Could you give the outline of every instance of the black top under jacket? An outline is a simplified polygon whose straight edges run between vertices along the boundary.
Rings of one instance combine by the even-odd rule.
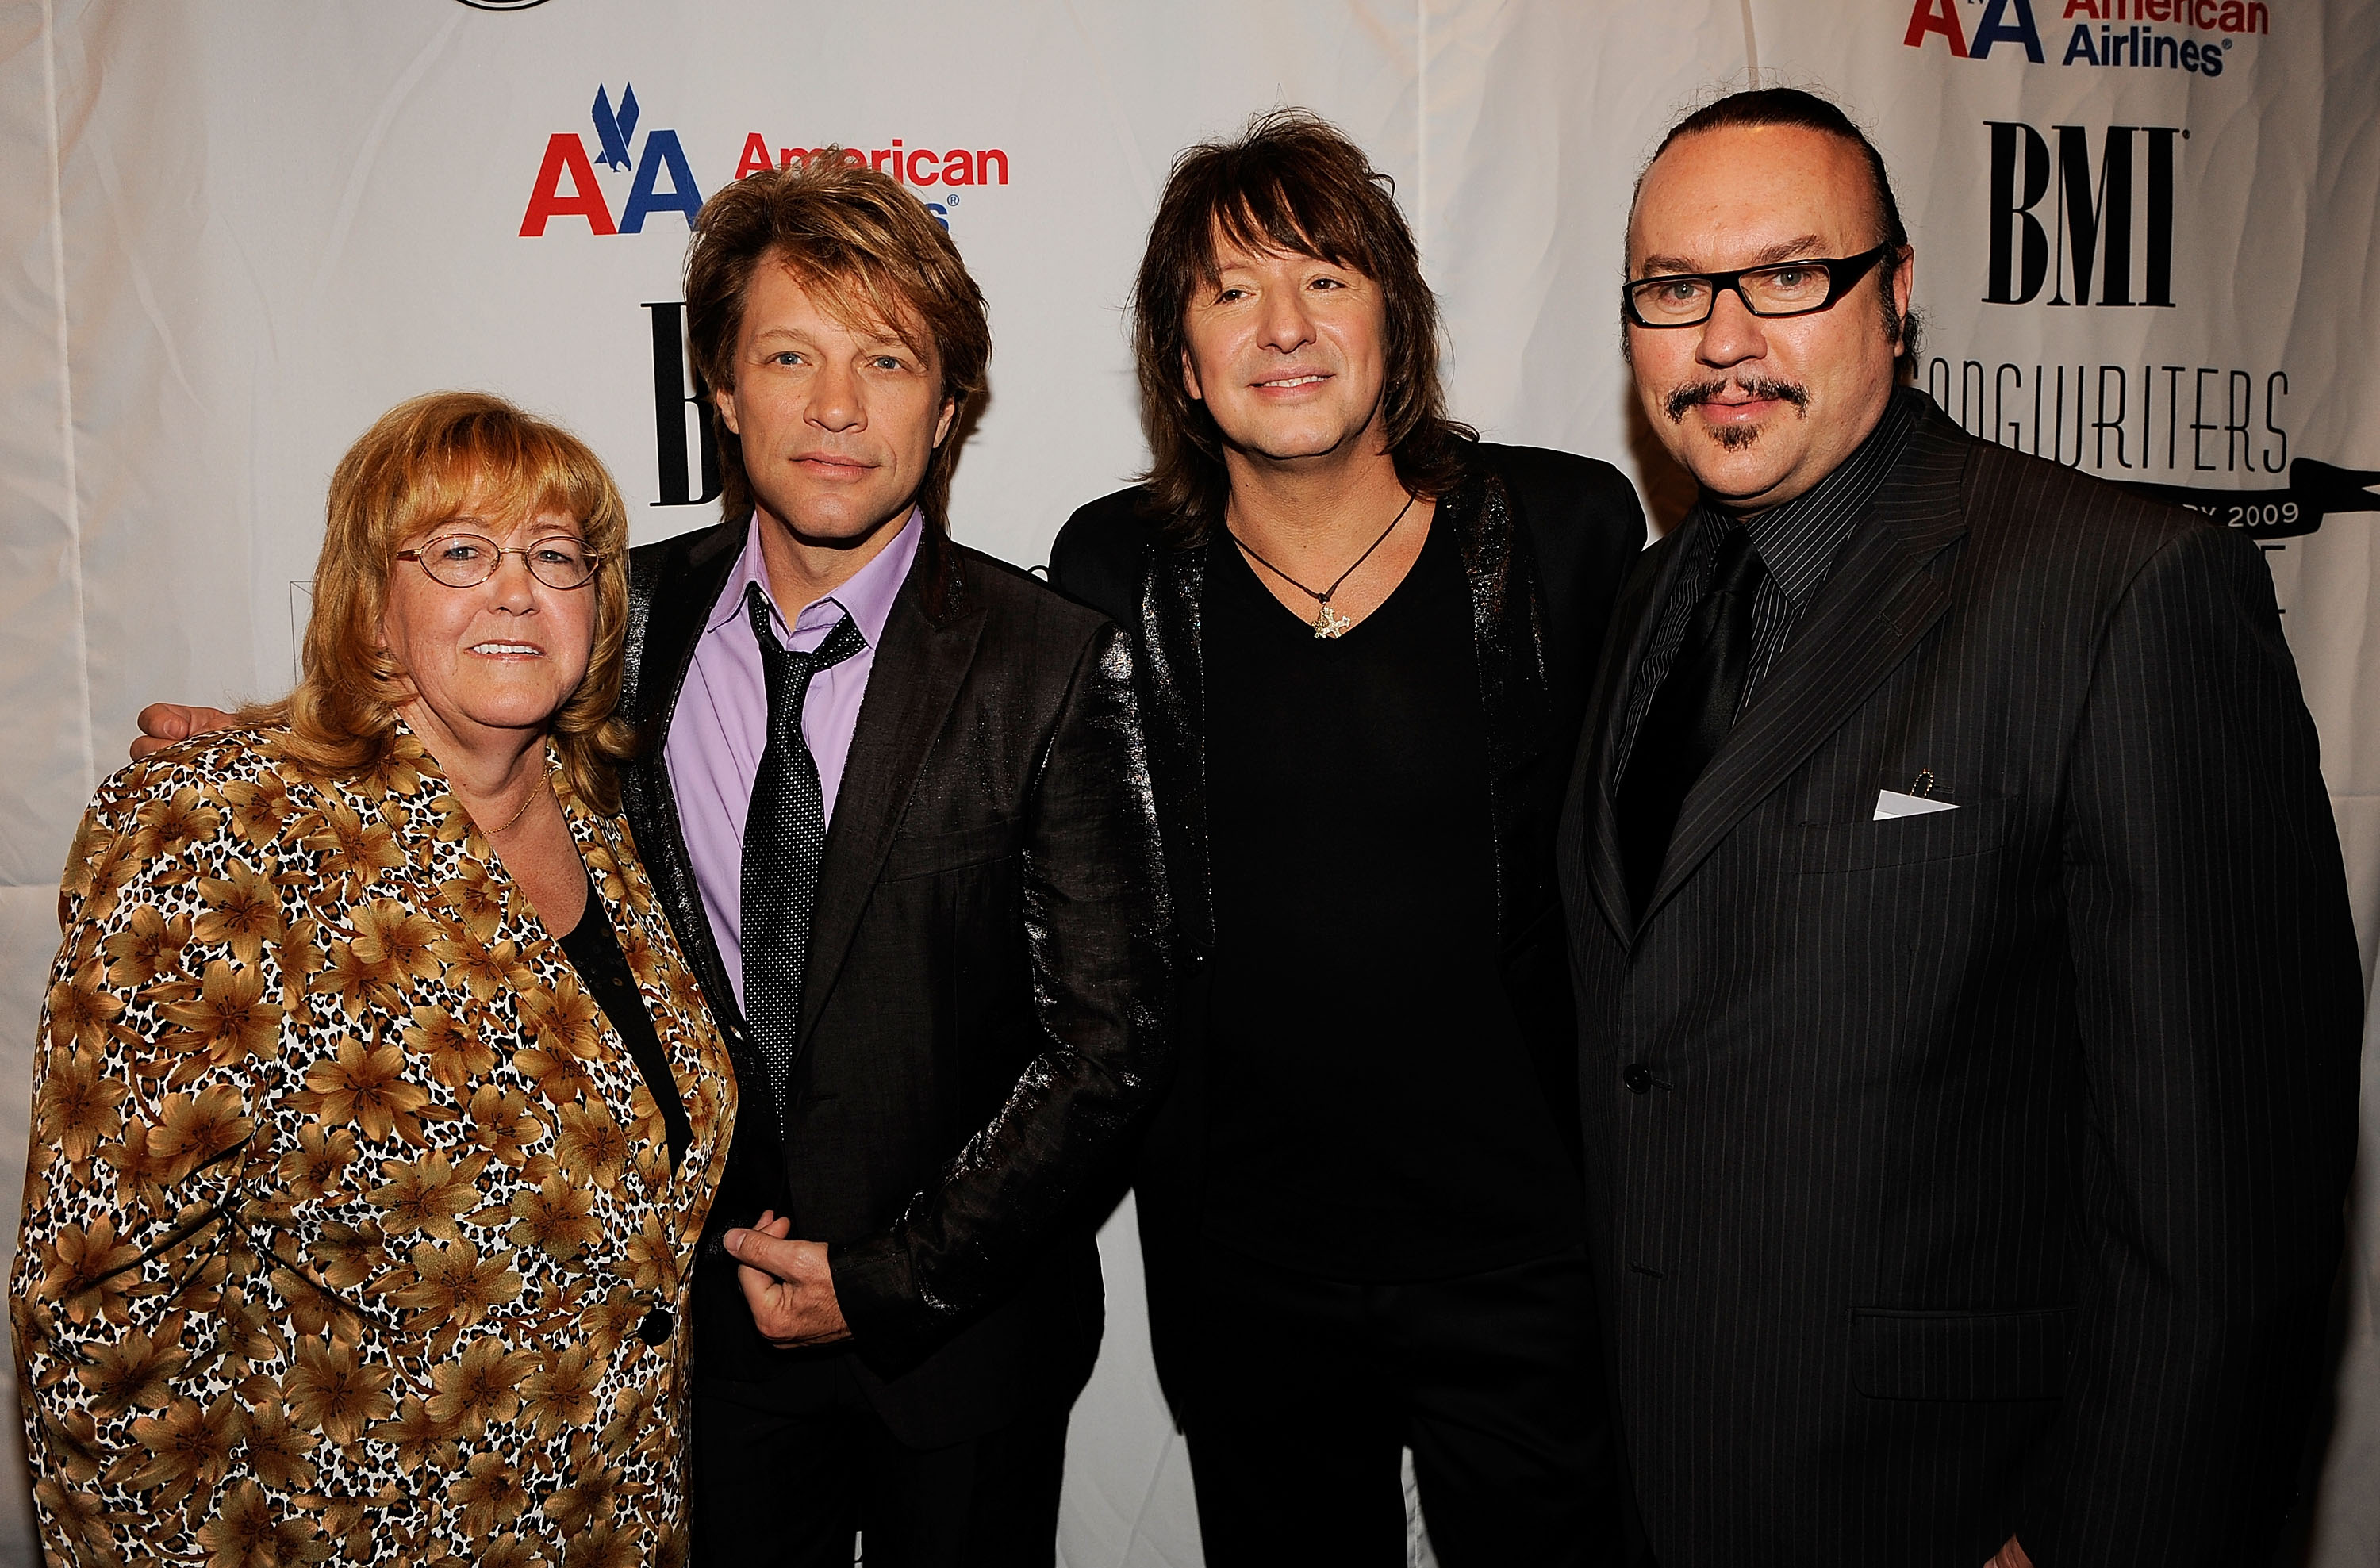
[[[1464,477],[1439,499],[1433,525],[1458,551],[1468,604],[1494,851],[1496,967],[1546,1104],[1571,1104],[1576,1092],[1573,1017],[1553,862],[1554,827],[1584,707],[1614,599],[1645,538],[1643,514],[1628,480],[1609,464],[1552,451],[1478,443],[1466,448]],[[1210,873],[1207,753],[1208,637],[1203,608],[1210,543],[1154,514],[1144,490],[1123,490],[1078,510],[1051,548],[1052,583],[1123,624],[1132,643],[1175,919],[1179,961],[1177,1073],[1145,1140],[1135,1185],[1157,1369],[1178,1413],[1189,1393],[1207,1176],[1209,966],[1216,940]],[[1450,1066],[1439,1085],[1449,1097],[1470,1092],[1466,1076]],[[1575,1162],[1575,1118],[1552,1117]],[[1261,1079],[1240,1092],[1265,1092]]]
[[[587,905],[579,922],[558,940],[585,988],[627,1045],[663,1123],[673,1170],[678,1167],[692,1139],[690,1123],[653,1023],[605,909],[590,880]]]
[[[1209,661],[1208,766],[1214,920],[1205,1232],[1208,1238],[1284,1267],[1345,1280],[1408,1280],[1495,1268],[1576,1245],[1581,1236],[1576,1174],[1539,1087],[1497,965],[1495,846],[1483,715],[1461,556],[1450,529],[1434,527],[1404,579],[1377,609],[1336,640],[1322,639],[1270,595],[1227,536],[1210,544],[1205,606]]]

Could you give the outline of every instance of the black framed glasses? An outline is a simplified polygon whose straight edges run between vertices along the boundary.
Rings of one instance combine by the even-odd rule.
[[[1734,290],[1751,315],[1766,318],[1791,317],[1827,310],[1858,283],[1880,260],[1896,254],[1899,247],[1888,243],[1855,257],[1799,259],[1733,271],[1658,275],[1630,282],[1623,286],[1623,314],[1632,324],[1648,328],[1682,328],[1702,324],[1709,319],[1721,291]]]
[[[480,585],[495,574],[504,555],[519,555],[538,581],[554,589],[575,589],[591,581],[601,557],[576,537],[552,535],[520,548],[504,548],[483,536],[456,532],[435,537],[417,548],[397,551],[397,561],[416,561],[434,582],[459,588]]]

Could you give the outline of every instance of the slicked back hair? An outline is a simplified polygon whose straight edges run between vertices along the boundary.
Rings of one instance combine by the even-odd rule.
[[[1417,496],[1441,495],[1460,476],[1462,445],[1476,433],[1448,417],[1439,366],[1439,320],[1436,297],[1421,273],[1417,245],[1393,199],[1393,181],[1337,129],[1308,111],[1287,107],[1256,117],[1237,140],[1195,144],[1177,158],[1154,220],[1135,289],[1134,332],[1144,425],[1153,458],[1145,480],[1167,533],[1182,544],[1195,542],[1221,522],[1229,489],[1222,436],[1205,403],[1190,396],[1184,382],[1188,309],[1196,295],[1220,278],[1220,247],[1310,256],[1362,272],[1380,288],[1384,308],[1383,429],[1402,483]]]
[[[684,270],[690,360],[710,390],[734,390],[736,351],[750,280],[761,265],[782,265],[826,308],[854,324],[878,320],[933,364],[943,397],[956,405],[951,433],[932,453],[916,500],[931,529],[947,537],[949,488],[963,411],[984,385],[990,345],[986,302],[952,241],[919,199],[890,176],[853,160],[863,156],[831,145],[793,164],[735,180],[711,196],[698,215]],[[737,438],[705,398],[720,453],[722,518],[740,521],[756,502]]]
[[[1790,88],[1764,88],[1733,91],[1687,115],[1670,128],[1637,176],[1635,190],[1640,194],[1644,178],[1664,151],[1682,138],[1711,130],[1732,127],[1798,127],[1838,138],[1856,147],[1865,161],[1879,221],[1876,242],[1893,247],[1895,260],[1877,269],[1884,330],[1896,344],[1896,373],[1904,379],[1915,376],[1921,325],[1916,310],[1896,311],[1889,279],[1899,255],[1909,244],[1908,235],[1883,158],[1870,139],[1838,105],[1808,90]]]

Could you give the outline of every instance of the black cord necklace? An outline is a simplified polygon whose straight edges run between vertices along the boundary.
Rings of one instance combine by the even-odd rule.
[[[1272,564],[1232,531],[1232,537],[1236,546],[1252,560],[1318,602],[1318,612],[1311,623],[1316,639],[1333,640],[1342,636],[1355,622],[1331,607],[1330,599],[1343,583],[1374,553],[1409,512],[1415,498],[1410,494],[1405,504],[1378,537],[1328,588],[1318,592]]]

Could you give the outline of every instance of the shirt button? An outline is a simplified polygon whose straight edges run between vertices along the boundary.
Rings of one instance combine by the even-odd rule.
[[[1649,1067],[1642,1063],[1631,1063],[1624,1067],[1622,1076],[1624,1085],[1630,1092],[1640,1095],[1647,1093],[1653,1083],[1653,1076]]]
[[[639,1339],[648,1345],[658,1347],[669,1338],[674,1330],[674,1315],[666,1309],[657,1307],[650,1309],[642,1321],[637,1332]]]

